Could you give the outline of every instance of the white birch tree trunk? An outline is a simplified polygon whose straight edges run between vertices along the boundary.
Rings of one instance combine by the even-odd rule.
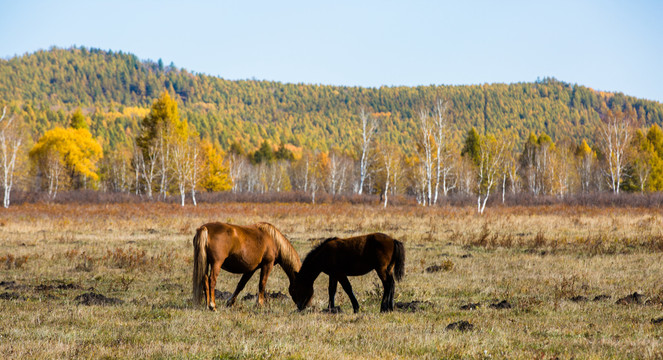
[[[444,167],[448,167],[450,164],[445,164],[449,157],[447,153],[448,152],[447,143],[447,128],[448,124],[447,111],[449,106],[448,102],[438,99],[435,106],[435,131],[434,135],[436,144],[436,178],[434,188],[434,195],[433,204],[437,204],[440,182],[444,176],[443,172],[445,171]],[[445,197],[446,195],[446,191],[444,191]]]
[[[632,115],[628,113],[608,111],[602,118],[602,122],[599,128],[600,139],[599,144],[605,155],[606,159],[608,182],[612,191],[616,194],[619,194],[624,169],[626,164],[625,157],[626,151],[631,133],[631,124],[633,121]]]
[[[2,153],[2,162],[3,184],[4,193],[3,202],[3,207],[8,208],[10,204],[10,197],[13,184],[13,178],[16,162],[17,154],[22,142],[19,131],[16,127],[14,121],[14,116],[5,121],[6,111],[6,107],[4,107],[2,115],[0,118],[0,126],[2,126],[2,130],[0,130],[0,145]]]
[[[362,194],[365,181],[368,174],[368,170],[370,163],[370,148],[373,137],[377,131],[378,124],[376,118],[367,113],[363,107],[360,111],[360,118],[362,129],[361,155],[360,160],[360,175],[358,191],[359,196]]]
[[[427,112],[422,109],[419,113],[420,143],[422,155],[421,161],[423,168],[423,187],[425,191],[424,197],[422,202],[424,206],[431,206],[433,198],[432,185],[433,158],[432,151],[432,126]]]

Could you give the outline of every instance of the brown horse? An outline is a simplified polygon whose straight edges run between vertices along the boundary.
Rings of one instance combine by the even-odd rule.
[[[265,285],[271,270],[275,264],[279,264],[285,272],[292,285],[296,272],[301,268],[301,261],[298,254],[287,239],[273,225],[266,223],[259,223],[249,226],[242,226],[215,222],[206,224],[197,229],[196,234],[193,239],[194,257],[193,280],[193,300],[195,304],[200,304],[204,299],[208,308],[212,311],[216,311],[215,294],[216,279],[221,269],[234,273],[239,273],[243,274],[232,296],[227,302],[227,306],[233,305],[238,295],[255,272],[260,269],[258,304],[263,305],[265,297]]]
[[[313,294],[313,284],[322,271],[329,276],[329,310],[334,309],[334,300],[338,281],[350,298],[355,314],[359,309],[359,304],[353,293],[352,288],[347,276],[359,276],[375,270],[382,282],[384,290],[381,305],[381,312],[394,311],[394,296],[395,280],[400,281],[404,274],[405,250],[401,242],[381,233],[375,233],[366,235],[344,239],[334,238],[327,239],[311,251],[306,257],[293,285],[291,282],[290,292],[299,310],[303,310],[310,304]]]

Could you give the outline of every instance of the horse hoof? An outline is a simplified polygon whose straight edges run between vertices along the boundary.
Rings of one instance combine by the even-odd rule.
[[[210,311],[215,312],[217,311],[216,306],[214,306],[210,305],[209,308]]]

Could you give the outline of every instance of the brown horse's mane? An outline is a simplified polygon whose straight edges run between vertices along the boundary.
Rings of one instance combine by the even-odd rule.
[[[279,251],[280,263],[285,272],[289,274],[300,270],[302,263],[298,254],[294,248],[284,235],[279,230],[269,223],[263,222],[255,224],[257,228],[271,236],[274,240],[278,250]]]

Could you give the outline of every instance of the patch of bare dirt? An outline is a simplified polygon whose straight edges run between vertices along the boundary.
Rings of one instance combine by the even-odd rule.
[[[26,285],[18,284],[14,281],[1,281],[0,284],[1,287],[3,287],[8,290],[10,289],[13,290],[22,289],[26,289],[29,287]]]
[[[490,308],[497,309],[508,309],[512,308],[512,305],[508,302],[506,300],[502,300],[502,301],[495,303],[489,305]]]
[[[342,313],[340,306],[336,306],[332,308],[326,308],[322,310],[323,313],[327,313],[332,314]]]
[[[643,304],[644,297],[643,295],[636,292],[634,292],[634,293],[624,297],[616,301],[616,304],[623,305],[627,305],[636,304],[638,305]]]
[[[659,296],[655,296],[650,298],[646,300],[645,305],[663,305],[663,297]]]
[[[55,285],[51,284],[41,284],[35,287],[35,290],[40,291],[62,290],[78,290],[82,289],[82,287],[78,285],[70,283],[64,283],[62,284]]]
[[[17,283],[14,281],[0,281],[0,286],[7,288],[15,285]]]
[[[405,311],[414,312],[420,311],[432,306],[433,305],[431,302],[427,301],[423,301],[413,300],[415,301],[405,302],[396,302],[395,304],[395,308]]]
[[[215,299],[216,299],[224,301],[228,300],[232,297],[232,293],[231,293],[227,291],[220,291],[215,289]]]
[[[481,306],[481,303],[471,303],[464,305],[460,306],[460,309],[463,310],[475,310]]]
[[[467,321],[463,320],[455,322],[453,322],[446,326],[446,330],[453,331],[459,331],[463,332],[470,331],[474,329],[474,325],[473,325]]]
[[[592,301],[598,302],[599,301],[607,300],[611,299],[611,297],[610,295],[602,294],[594,297]]]
[[[289,296],[288,296],[281,292],[266,292],[265,296],[267,297],[265,298],[279,300],[289,299]],[[254,300],[257,298],[257,294],[246,294],[242,299],[242,300],[247,301]]]
[[[182,290],[182,286],[178,284],[166,282],[163,282],[156,287],[157,290]]]
[[[25,300],[25,297],[24,297],[17,293],[13,292],[5,292],[0,294],[0,299],[3,300]]]
[[[280,292],[274,292],[270,293],[270,292],[267,293],[267,297],[272,299],[281,300],[289,299],[289,296],[279,291]]]
[[[125,301],[115,298],[107,297],[101,294],[93,292],[88,292],[77,296],[74,300],[78,302],[81,305],[112,305],[121,304]]]

